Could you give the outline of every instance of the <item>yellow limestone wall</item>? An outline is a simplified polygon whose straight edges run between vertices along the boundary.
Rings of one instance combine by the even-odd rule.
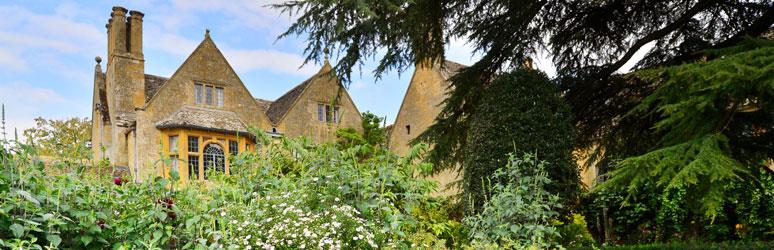
[[[138,156],[139,172],[140,177],[152,176],[159,173],[154,164],[160,160],[159,154],[165,149],[160,146],[168,139],[166,135],[156,128],[156,123],[168,117],[183,106],[197,106],[234,112],[248,126],[253,126],[257,128],[270,129],[271,124],[261,108],[208,35],[201,43],[149,102],[144,109],[137,111],[137,124],[138,148],[143,149]],[[196,104],[193,90],[196,83],[202,83],[222,87],[224,91],[224,107],[214,107]],[[226,134],[218,137],[229,138]]]
[[[360,113],[346,91],[341,85],[336,77],[326,73],[330,71],[330,64],[326,64],[312,80],[292,107],[281,121],[279,125],[279,132],[283,133],[286,137],[293,138],[304,135],[303,136],[309,138],[316,143],[330,142],[336,140],[335,131],[341,128],[353,128],[362,133],[362,119]],[[337,100],[335,105],[339,107],[340,119],[339,123],[330,123],[318,120],[317,115],[318,104],[330,105],[333,100]]]
[[[389,140],[389,149],[400,155],[406,155],[410,149],[410,141],[433,124],[435,118],[440,113],[442,108],[440,105],[445,98],[446,89],[449,84],[441,75],[438,70],[425,66],[417,66],[405,95],[391,132]],[[448,169],[428,178],[438,181],[440,185],[436,194],[443,196],[456,194],[460,191],[456,188],[446,189],[446,185],[460,179],[461,177],[456,170]],[[405,127],[410,125],[410,131]]]
[[[246,137],[233,134],[227,134],[205,131],[189,129],[170,129],[161,131],[163,139],[160,144],[163,148],[163,154],[168,160],[175,156],[178,159],[177,164],[180,175],[180,179],[183,183],[188,182],[190,174],[188,166],[188,156],[199,156],[199,162],[198,166],[199,172],[199,180],[204,180],[203,175],[204,171],[202,158],[204,146],[213,143],[220,145],[224,150],[224,154],[226,159],[225,168],[226,173],[230,175],[231,169],[229,157],[231,152],[227,141],[237,141],[239,152],[244,152],[249,148],[254,149],[254,143]],[[169,177],[169,174],[174,164],[170,160],[157,163],[158,168],[155,174],[159,176]],[[199,138],[198,152],[189,152],[188,147],[188,136],[194,136]],[[177,152],[171,152],[169,136],[178,136]]]

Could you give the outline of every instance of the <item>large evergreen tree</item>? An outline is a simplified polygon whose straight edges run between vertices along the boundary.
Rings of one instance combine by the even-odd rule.
[[[521,154],[528,153],[534,154],[548,162],[545,170],[552,182],[547,188],[550,193],[559,195],[566,210],[572,209],[580,189],[577,165],[572,158],[574,135],[571,110],[561,97],[558,89],[543,72],[532,70],[522,69],[499,76],[483,94],[482,99],[471,122],[471,130],[468,135],[463,164],[463,188],[465,201],[470,201],[476,208],[480,208],[487,197],[489,188],[499,182],[506,182],[490,176],[499,168],[507,163],[509,153]]]
[[[461,154],[472,115],[480,98],[480,93],[501,70],[519,66],[524,58],[545,50],[551,55],[575,113],[583,142],[588,145],[597,140],[618,117],[627,111],[621,97],[636,94],[642,86],[624,86],[610,77],[648,43],[655,43],[640,65],[647,66],[677,62],[693,58],[696,51],[715,46],[722,47],[737,43],[744,35],[757,36],[766,31],[774,21],[773,1],[681,0],[620,0],[586,1],[548,0],[537,1],[483,0],[342,0],[336,1],[314,0],[296,0],[273,5],[278,9],[296,15],[296,21],[282,36],[303,35],[307,38],[306,61],[319,61],[327,47],[341,55],[335,69],[345,82],[349,81],[353,69],[362,65],[364,59],[379,59],[379,66],[373,73],[378,77],[388,70],[403,71],[418,61],[443,59],[445,43],[452,39],[468,40],[484,57],[452,79],[453,90],[435,124],[419,138],[436,144],[429,158],[443,167],[450,167],[462,161]]]
[[[704,149],[713,148],[726,153],[713,160],[706,158],[699,162],[716,164],[729,163],[729,157],[740,154],[759,155],[769,148],[760,143],[772,130],[770,121],[763,119],[756,123],[733,123],[746,115],[716,108],[720,115],[735,114],[721,120],[733,122],[714,130],[699,130],[690,136],[662,137],[673,124],[682,130],[706,120],[713,125],[718,120],[707,115],[689,116],[699,120],[683,124],[686,112],[662,112],[684,106],[677,98],[661,102],[662,95],[646,102],[659,112],[643,116],[630,113],[637,104],[669,82],[641,76],[615,74],[640,50],[652,44],[644,59],[637,64],[639,68],[673,65],[700,60],[707,55],[701,51],[731,47],[742,42],[745,36],[758,37],[774,24],[774,8],[771,0],[609,0],[595,1],[569,0],[337,0],[295,0],[273,6],[298,15],[296,21],[283,36],[304,35],[308,41],[307,60],[320,60],[324,48],[330,48],[341,55],[335,68],[344,81],[348,81],[353,69],[368,59],[379,59],[379,66],[374,72],[377,77],[389,70],[403,71],[416,62],[444,59],[444,45],[451,39],[467,40],[483,55],[481,59],[452,78],[452,90],[434,124],[418,138],[435,144],[428,158],[443,169],[463,162],[473,119],[481,102],[482,93],[499,74],[521,67],[522,60],[546,51],[558,68],[557,79],[575,115],[579,147],[596,146],[606,150],[598,152],[598,158],[608,166],[618,166],[617,160],[675,146],[691,151],[697,148],[680,143],[703,142]],[[690,78],[690,74],[700,74],[684,68],[686,76],[671,78],[691,81],[697,89],[689,93],[722,102],[722,92],[707,92],[699,89],[704,79]],[[661,161],[659,165],[643,165],[663,169],[696,162],[682,160]],[[733,136],[751,139],[750,144],[758,147],[735,148]],[[676,179],[697,183],[705,180],[692,175]],[[764,62],[747,66],[752,67],[772,67]],[[725,72],[731,74],[746,74],[749,70]],[[699,193],[713,198],[713,190]],[[742,99],[730,99],[738,108]],[[655,171],[649,174],[660,176],[668,172]],[[702,105],[720,105],[713,102],[698,102]],[[694,165],[691,169],[701,169],[707,165]],[[674,175],[666,174],[665,179],[672,180]],[[651,109],[636,108],[635,113]],[[742,157],[733,157],[734,161],[741,162]],[[767,78],[741,80],[761,81]],[[689,112],[707,111],[695,108]],[[763,103],[767,99],[754,99]],[[655,125],[661,129],[650,130]],[[669,144],[661,138],[672,140]]]

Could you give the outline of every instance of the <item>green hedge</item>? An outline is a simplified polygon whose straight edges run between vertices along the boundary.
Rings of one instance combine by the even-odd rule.
[[[757,249],[764,250],[774,249],[774,242],[733,242],[715,243],[693,242],[685,242],[681,243],[663,243],[639,245],[615,246],[600,247],[596,249],[613,250],[700,250],[759,250]],[[595,249],[590,247],[583,248],[569,248],[572,250],[578,250]]]

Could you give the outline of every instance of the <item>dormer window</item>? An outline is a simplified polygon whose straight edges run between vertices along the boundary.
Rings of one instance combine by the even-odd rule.
[[[219,107],[224,107],[224,89],[221,87],[217,87],[212,85],[202,84],[196,83],[198,84],[194,84],[194,89],[195,103],[199,105],[203,105]]]

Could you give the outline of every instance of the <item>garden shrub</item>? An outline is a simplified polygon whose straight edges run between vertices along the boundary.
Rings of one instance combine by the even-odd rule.
[[[468,202],[473,202],[476,209],[482,207],[480,201],[485,200],[487,181],[499,182],[503,181],[491,177],[495,170],[505,165],[508,160],[508,153],[513,152],[519,153],[527,152],[536,154],[542,159],[552,163],[545,167],[549,177],[554,181],[546,187],[550,192],[559,194],[565,209],[562,213],[568,215],[580,192],[578,168],[572,158],[574,135],[571,109],[561,97],[558,88],[552,84],[544,73],[535,70],[519,69],[512,72],[500,75],[486,90],[472,118],[464,154],[463,173],[463,189]]]
[[[430,214],[448,202],[427,195],[437,186],[436,182],[415,177],[430,167],[413,157],[427,145],[417,145],[408,158],[397,157],[385,150],[363,145],[351,145],[343,149],[335,144],[314,145],[303,139],[281,139],[279,143],[265,144],[261,152],[246,152],[231,158],[231,176],[223,176],[213,172],[208,182],[179,183],[178,173],[172,173],[170,178],[155,178],[141,182],[115,180],[106,175],[88,175],[91,171],[69,172],[58,175],[48,175],[43,172],[43,164],[37,161],[33,148],[22,145],[9,151],[1,150],[0,158],[3,162],[0,178],[0,246],[5,248],[40,249],[51,247],[67,249],[162,249],[169,248],[194,249],[217,248],[237,249],[262,248],[335,248],[358,249],[381,248],[420,248],[429,241],[412,236],[423,235],[432,240],[429,247],[451,245],[464,241],[460,224],[440,213]],[[256,135],[259,142],[266,142],[264,133]]]
[[[577,214],[573,214],[572,220],[566,223],[560,223],[556,226],[558,231],[561,236],[559,239],[560,244],[564,247],[572,247],[591,246],[594,244],[594,240],[592,236],[588,230],[588,226],[584,216]]]
[[[464,222],[469,226],[472,240],[485,246],[493,243],[500,246],[510,246],[514,248],[535,247],[542,249],[559,247],[557,241],[560,236],[557,229],[550,223],[559,214],[553,210],[561,207],[558,196],[546,191],[546,186],[550,185],[552,181],[545,171],[548,164],[544,161],[539,161],[534,155],[528,154],[518,157],[511,154],[505,167],[495,171],[492,177],[506,181],[502,182],[495,182],[491,188],[492,194],[480,213],[466,218]]]

